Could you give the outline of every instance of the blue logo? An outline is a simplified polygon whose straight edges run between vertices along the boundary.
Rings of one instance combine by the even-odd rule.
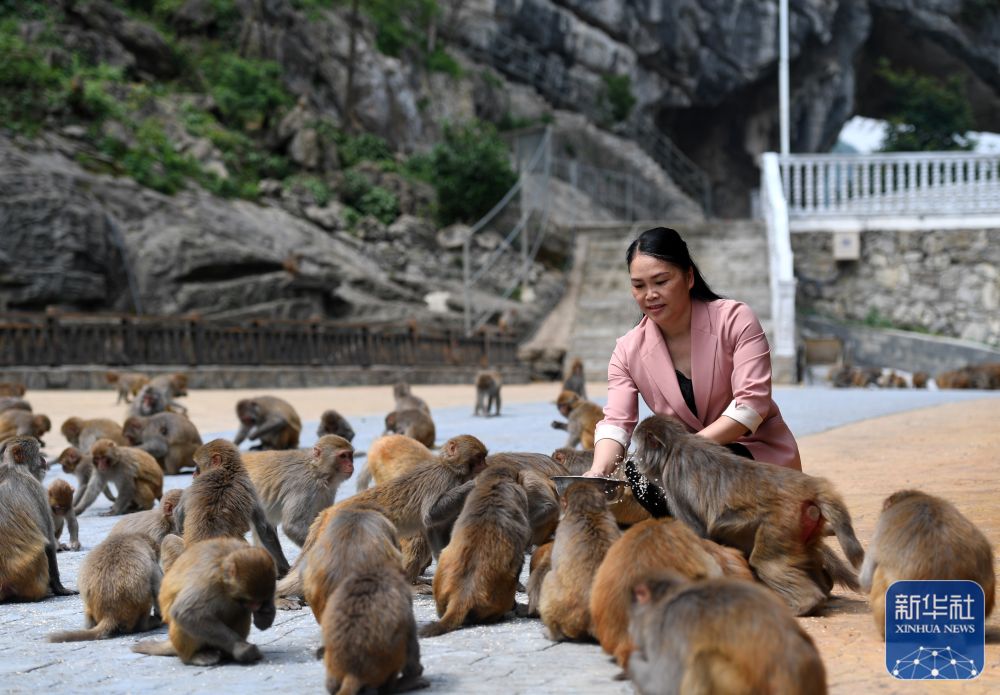
[[[976,582],[960,580],[906,580],[894,582],[886,592],[885,610],[886,634],[886,668],[895,678],[909,680],[956,680],[976,678],[982,671],[985,663],[985,601],[983,589]]]

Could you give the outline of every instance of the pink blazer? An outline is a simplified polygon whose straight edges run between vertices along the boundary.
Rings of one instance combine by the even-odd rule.
[[[802,470],[796,442],[772,398],[770,352],[767,340],[759,321],[747,305],[733,300],[722,299],[708,302],[693,299],[691,322],[691,375],[698,416],[693,415],[685,403],[665,340],[655,323],[644,317],[635,328],[618,340],[608,367],[608,398],[603,420],[597,425],[595,439],[613,438],[627,448],[638,419],[638,395],[654,413],[678,418],[692,433],[700,430],[724,414],[744,424],[751,432],[736,441],[746,446],[756,460]]]

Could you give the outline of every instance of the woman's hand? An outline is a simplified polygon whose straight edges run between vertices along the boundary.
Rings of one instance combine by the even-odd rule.
[[[605,478],[610,476],[615,470],[618,464],[622,461],[624,454],[624,449],[619,443],[611,439],[601,439],[596,442],[593,461],[591,469],[583,474],[586,477],[600,477]]]
[[[591,469],[583,473],[583,477],[594,478],[602,478],[607,476],[601,471],[595,469]]]

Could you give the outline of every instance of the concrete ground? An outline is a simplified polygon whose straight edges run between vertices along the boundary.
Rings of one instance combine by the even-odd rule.
[[[1000,434],[996,416],[1000,393],[836,390],[820,388],[779,388],[774,395],[800,444],[805,471],[831,478],[847,500],[859,538],[868,544],[884,496],[903,487],[918,487],[950,499],[983,530],[995,548],[1000,544],[1000,497],[997,493]],[[139,639],[165,634],[165,630],[95,642],[54,645],[44,641],[50,631],[82,626],[82,600],[77,596],[0,607],[0,690],[7,692],[239,692],[254,688],[284,688],[298,692],[321,692],[324,668],[311,657],[319,642],[319,630],[310,611],[280,612],[271,630],[251,632],[250,640],[260,646],[265,661],[251,666],[185,667],[177,659],[136,655],[128,648]],[[596,644],[551,643],[538,620],[519,619],[491,626],[471,627],[437,638],[421,640],[422,658],[432,693],[628,693],[629,683],[612,680],[618,670]],[[550,451],[562,444],[564,434],[548,427],[556,413],[551,403],[559,389],[555,383],[505,387],[502,418],[472,418],[472,387],[422,386],[413,389],[433,407],[440,442],[460,432],[478,435],[492,451],[513,450]],[[821,650],[832,693],[929,692],[929,686],[893,680],[884,669],[883,649],[864,598],[838,589],[824,616],[800,619]],[[381,431],[382,418],[393,402],[388,386],[274,391],[297,407],[305,424],[303,444],[313,442],[319,414],[331,406],[349,417],[357,432],[356,447],[364,450]],[[29,392],[35,411],[50,415],[56,428],[70,415],[124,419],[111,391]],[[196,391],[184,400],[204,437],[231,436],[236,424],[233,406],[247,391]],[[102,497],[80,519],[83,552],[59,554],[63,583],[74,588],[81,560],[116,521],[96,515],[111,505]],[[1000,617],[989,620],[986,668],[977,681],[935,685],[934,692],[1000,692]],[[413,605],[419,625],[435,619],[432,598],[416,596]],[[56,431],[46,437],[48,455],[56,456],[65,443]],[[164,489],[187,486],[190,475],[168,476]],[[285,552],[291,561],[299,550],[282,536]],[[342,486],[338,500],[355,492],[353,479]],[[591,397],[602,400],[602,385],[590,384]],[[73,478],[51,470],[45,484],[58,477]]]

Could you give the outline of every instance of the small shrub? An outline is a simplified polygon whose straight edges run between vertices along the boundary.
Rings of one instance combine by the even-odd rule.
[[[41,51],[20,39],[11,29],[10,22],[4,22],[0,30],[0,126],[34,133],[40,128],[54,101],[60,97],[63,75],[47,63]]]
[[[613,122],[621,122],[628,118],[636,102],[634,95],[632,94],[630,77],[626,75],[604,74],[603,79],[604,87],[602,95],[602,100],[608,109],[610,117]]]
[[[183,188],[188,177],[197,177],[202,173],[197,163],[189,157],[179,154],[159,123],[153,119],[147,119],[140,124],[135,135],[135,144],[119,155],[125,172],[141,184],[167,194],[175,193]]]
[[[339,189],[339,195],[341,200],[346,204],[356,208],[360,208],[360,203],[363,198],[373,187],[370,181],[364,176],[357,171],[349,170],[344,172],[343,179]]]
[[[877,72],[894,94],[895,110],[888,115],[889,127],[882,151],[916,151],[971,150],[975,143],[964,135],[973,127],[972,110],[961,81],[955,76],[943,82],[932,77],[917,74],[910,70],[900,72],[894,71],[888,61],[883,58]]]
[[[393,153],[386,141],[376,135],[368,133],[364,133],[355,137],[341,136],[338,145],[338,152],[343,168],[349,168],[362,161],[379,161],[393,158]]]
[[[463,76],[463,69],[457,60],[440,47],[437,47],[434,51],[427,56],[426,65],[427,69],[431,71],[444,73],[456,78]]]
[[[373,186],[362,196],[358,204],[358,210],[364,215],[371,215],[388,225],[398,217],[399,213],[398,201],[395,195],[386,189],[378,186]]]
[[[316,176],[308,175],[296,175],[285,180],[285,188],[300,186],[311,194],[316,204],[320,206],[324,206],[330,201],[332,197],[330,189],[324,181]]]
[[[257,130],[262,128],[285,107],[293,101],[281,82],[281,69],[276,62],[245,59],[233,53],[222,53],[215,55],[205,55],[201,62],[201,68],[209,84],[209,90],[225,123],[242,129]]]

